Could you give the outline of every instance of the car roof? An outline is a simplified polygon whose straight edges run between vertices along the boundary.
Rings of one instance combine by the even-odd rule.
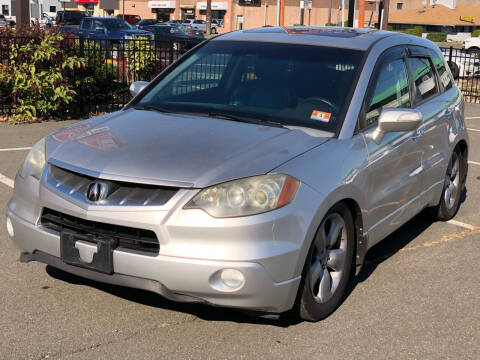
[[[432,47],[430,42],[424,39],[415,36],[386,31],[367,29],[360,29],[337,27],[294,26],[296,27],[264,27],[260,28],[236,31],[217,36],[213,41],[233,40],[238,41],[252,41],[271,42],[325,46],[354,49],[357,50],[367,50],[378,41],[388,37],[396,38],[401,37],[405,39],[405,43],[421,43],[421,45]]]
[[[114,17],[85,17],[85,19],[96,20],[121,20],[121,19]]]

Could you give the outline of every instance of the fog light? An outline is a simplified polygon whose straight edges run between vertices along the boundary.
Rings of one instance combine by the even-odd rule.
[[[13,226],[11,220],[9,216],[7,216],[6,223],[8,235],[12,238],[14,237],[14,231]]]
[[[244,284],[245,283],[245,279],[243,275],[240,271],[233,269],[225,269],[221,271],[220,277],[223,283],[230,288],[235,289],[241,288]]]

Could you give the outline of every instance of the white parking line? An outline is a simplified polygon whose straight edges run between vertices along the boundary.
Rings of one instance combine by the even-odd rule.
[[[475,131],[480,132],[480,129],[467,128],[467,130],[471,131]]]
[[[447,221],[447,223],[461,227],[465,228],[469,230],[475,230],[476,228],[475,226],[468,224],[455,220],[452,219],[452,220]]]
[[[14,181],[11,179],[7,177],[0,173],[0,183],[2,183],[12,188],[14,187]]]
[[[30,147],[20,147],[18,148],[12,148],[0,149],[0,152],[15,151],[25,150],[29,150],[32,148]]]
[[[476,119],[480,119],[480,117],[476,116],[478,117],[466,117],[463,119],[467,120]]]
[[[480,166],[480,162],[472,161],[468,161],[469,164],[478,165]]]

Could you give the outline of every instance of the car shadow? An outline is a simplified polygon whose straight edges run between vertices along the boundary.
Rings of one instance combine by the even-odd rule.
[[[356,287],[360,283],[365,281],[375,270],[381,263],[387,260],[405,247],[438,220],[433,220],[432,209],[425,209],[416,216],[380,242],[369,249],[366,255],[362,269],[358,275],[352,278],[346,290],[342,303]],[[462,191],[460,199],[460,204],[466,201],[467,195],[467,188],[465,187]]]
[[[71,274],[50,266],[46,266],[46,271],[51,277],[71,284],[92,287],[123,299],[147,306],[189,314],[207,321],[220,321],[266,325],[285,328],[302,322],[296,316],[288,312],[278,318],[266,316],[255,312],[250,312],[234,309],[210,306],[205,304],[173,302],[157,294],[142,290],[107,284],[87,279]],[[361,272],[350,280],[339,307],[353,291],[358,284],[368,279],[378,266],[406,246],[435,222],[428,211],[424,211],[415,217],[368,251]],[[466,187],[462,192],[460,202],[466,201]]]

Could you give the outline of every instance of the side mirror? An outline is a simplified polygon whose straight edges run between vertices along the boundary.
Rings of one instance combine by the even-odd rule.
[[[396,108],[386,108],[388,109],[383,109],[378,120],[377,128],[372,132],[372,137],[376,144],[380,144],[387,133],[392,132],[412,131],[416,129],[421,125],[423,118],[422,113],[414,109]]]
[[[135,96],[141,92],[149,83],[150,82],[142,81],[136,81],[131,84],[129,89],[132,96]]]

